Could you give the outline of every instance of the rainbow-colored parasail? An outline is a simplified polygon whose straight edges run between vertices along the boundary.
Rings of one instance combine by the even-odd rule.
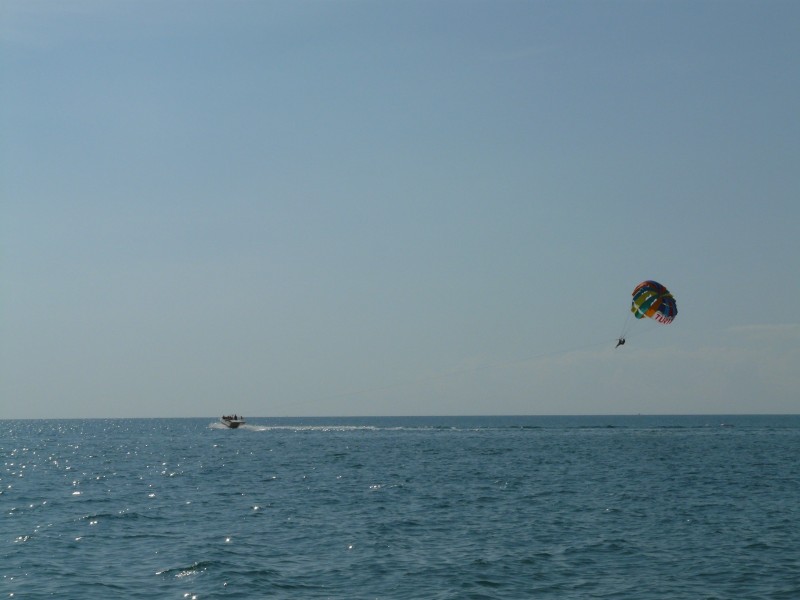
[[[631,310],[637,319],[650,318],[662,324],[668,324],[673,321],[678,312],[675,299],[666,287],[656,281],[648,280],[637,285],[633,291]]]

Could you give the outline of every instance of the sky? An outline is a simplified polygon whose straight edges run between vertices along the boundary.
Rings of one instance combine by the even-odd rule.
[[[196,417],[235,412],[252,417],[302,416],[799,413],[800,403],[800,238],[800,3],[792,1],[321,1],[4,0],[0,5],[0,418]],[[679,316],[667,327],[630,318],[631,290],[646,278],[666,284],[677,300]],[[627,345],[613,348],[624,330]]]

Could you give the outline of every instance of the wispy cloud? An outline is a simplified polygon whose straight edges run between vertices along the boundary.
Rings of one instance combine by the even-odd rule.
[[[776,338],[787,340],[795,339],[800,341],[800,323],[787,323],[783,324],[752,324],[733,327],[726,330],[732,334],[752,337],[761,339]]]

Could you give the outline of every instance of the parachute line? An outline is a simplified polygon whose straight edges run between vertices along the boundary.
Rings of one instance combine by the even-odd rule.
[[[632,312],[628,311],[622,326],[620,335],[619,336],[620,339],[624,339],[627,335],[630,328]]]

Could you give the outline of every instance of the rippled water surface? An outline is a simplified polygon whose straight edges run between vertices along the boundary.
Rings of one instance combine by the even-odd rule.
[[[26,599],[49,598],[606,598],[657,599],[800,598],[800,416],[695,417],[523,417],[304,419],[251,419],[242,429],[226,430],[209,419],[51,421],[0,421],[0,545],[0,596]]]

